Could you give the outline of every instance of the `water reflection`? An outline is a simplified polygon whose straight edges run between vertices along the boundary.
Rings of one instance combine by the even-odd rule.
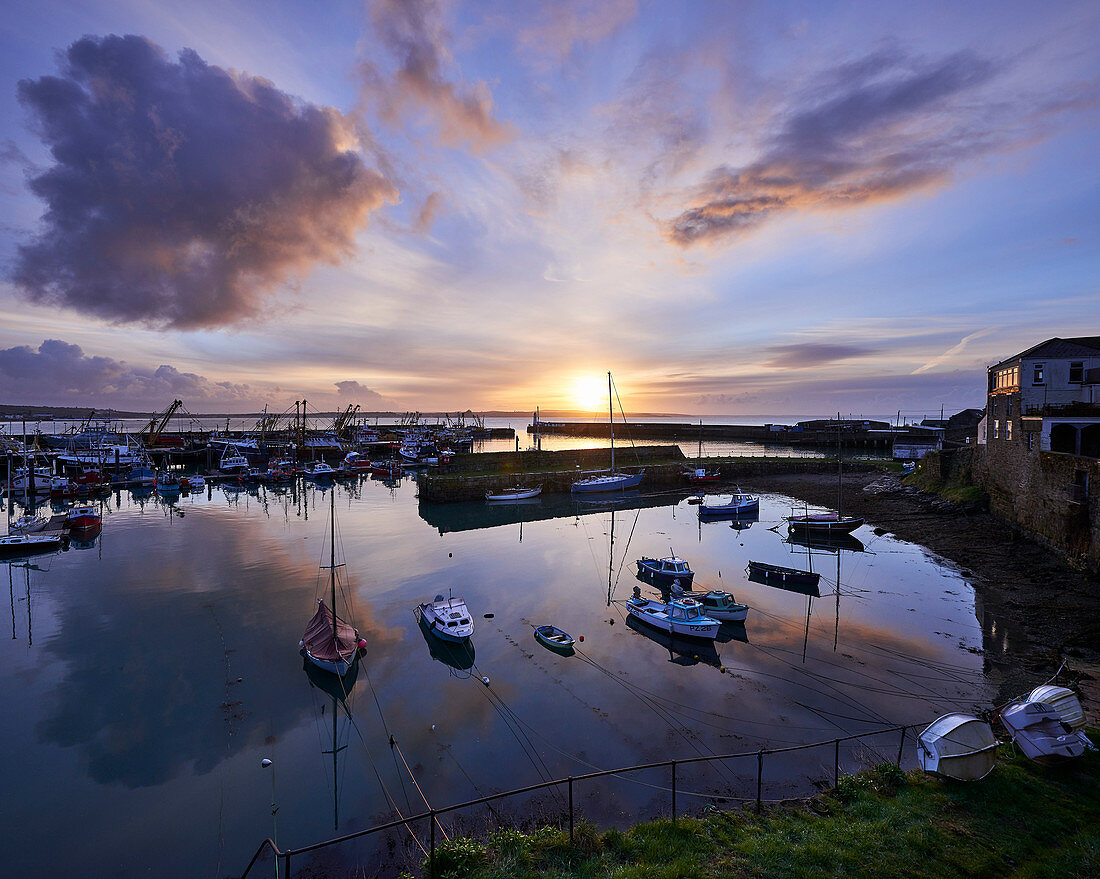
[[[451,802],[585,770],[655,760],[691,753],[774,747],[927,718],[982,702],[985,686],[973,594],[965,580],[918,547],[874,537],[873,552],[789,544],[779,532],[789,499],[765,496],[753,528],[701,527],[686,494],[630,496],[604,506],[548,494],[536,504],[420,504],[413,483],[362,482],[245,492],[216,485],[165,506],[151,494],[116,492],[93,551],[59,553],[26,570],[9,567],[13,633],[23,633],[33,604],[34,638],[0,642],[0,730],[9,751],[3,801],[25,814],[51,817],[24,827],[0,824],[0,840],[14,874],[77,872],[141,875],[154,860],[169,879],[201,870],[221,875],[239,870],[271,829],[269,777],[258,774],[260,756],[279,764],[279,843],[294,846],[368,826],[422,808],[409,772],[432,803]],[[748,627],[723,626],[716,642],[690,643],[630,623],[617,601],[639,555],[665,555],[671,545],[687,558],[701,587],[730,591],[750,607]],[[323,579],[327,591],[327,516],[313,511],[334,496],[348,569],[349,618],[369,642],[354,695],[303,683],[298,641]],[[454,590],[478,616],[476,657],[414,630],[411,610],[425,597]],[[743,572],[749,558],[813,565],[834,588],[822,600],[751,582]],[[658,804],[651,790],[618,787],[594,792],[585,809],[594,820],[621,821]],[[549,621],[585,641],[568,663],[532,642],[531,622]],[[764,795],[800,794],[817,766],[792,760]],[[161,864],[151,842],[168,838],[187,857]],[[120,868],[116,854],[138,839],[151,841]],[[70,848],[53,844],[59,822],[74,839]],[[389,759],[391,735],[409,762]],[[135,817],[125,828],[107,819],[120,813]],[[181,809],[199,817],[182,826]],[[715,789],[737,780],[712,777]]]
[[[432,659],[440,662],[456,671],[466,671],[473,667],[475,659],[475,646],[470,638],[461,643],[456,643],[445,641],[433,635],[421,616],[418,620],[417,625],[429,649],[429,653]]]

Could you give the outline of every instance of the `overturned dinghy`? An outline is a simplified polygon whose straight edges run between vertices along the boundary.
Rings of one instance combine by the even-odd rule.
[[[988,775],[995,765],[995,753],[998,743],[990,725],[976,717],[957,713],[941,716],[918,735],[917,753],[919,765],[926,772],[961,781],[981,779]]]
[[[1076,731],[1081,729],[1085,723],[1084,715],[1079,699],[1073,691],[1067,688],[1053,685],[1043,685],[1033,690],[1027,697],[1027,702],[1036,702],[1048,704],[1057,712],[1062,722],[1072,730]]]
[[[1093,746],[1083,732],[1075,732],[1063,722],[1057,710],[1051,705],[1044,702],[1026,701],[1012,704],[1002,711],[1001,720],[1012,736],[1013,741],[1029,759],[1042,765],[1054,765],[1081,755]]]

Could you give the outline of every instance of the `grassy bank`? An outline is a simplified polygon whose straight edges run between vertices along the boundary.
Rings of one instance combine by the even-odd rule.
[[[835,790],[798,806],[770,809],[760,816],[748,811],[716,812],[693,818],[648,822],[625,832],[612,830],[600,833],[587,824],[577,828],[574,846],[569,845],[568,830],[545,828],[529,833],[503,829],[482,841],[458,840],[445,843],[438,852],[437,876],[495,879],[523,877],[601,877],[690,879],[694,877],[906,877],[1085,877],[1100,876],[1100,756],[1095,751],[1064,767],[1043,769],[1002,749],[1005,759],[987,779],[966,784],[942,782],[917,772],[906,774],[889,763],[843,779]]]

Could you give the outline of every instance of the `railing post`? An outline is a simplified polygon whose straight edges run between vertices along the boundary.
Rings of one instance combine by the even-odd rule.
[[[284,856],[283,875],[284,879],[290,879],[291,874],[290,871],[290,854],[288,851]]]
[[[568,776],[568,783],[569,817],[569,838],[571,847],[574,842],[574,822],[573,799],[573,776]]]
[[[898,753],[896,763],[896,765],[900,768],[906,735],[907,727],[903,726],[901,730],[901,739],[899,743]]]
[[[435,840],[436,836],[435,831],[436,824],[434,810],[429,809],[430,833],[429,875],[430,879],[434,879],[436,874],[435,869]]]
[[[672,808],[672,820],[674,824],[677,818],[676,797],[676,770],[677,764],[675,760],[671,760],[671,786]]]
[[[760,750],[757,755],[758,770],[757,777],[756,811],[760,812],[762,808],[762,775],[764,751]]]
[[[840,741],[838,737],[834,742],[834,788],[838,787],[839,779],[839,747]]]

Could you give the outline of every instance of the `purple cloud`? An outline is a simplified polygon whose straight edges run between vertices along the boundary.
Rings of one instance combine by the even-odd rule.
[[[784,369],[796,369],[817,367],[842,360],[857,358],[876,353],[874,348],[826,343],[812,344],[778,345],[765,349],[765,353],[771,355],[764,365]]]
[[[727,239],[752,229],[782,213],[800,209],[839,209],[902,196],[947,179],[958,164],[1004,146],[1006,137],[995,132],[1000,126],[966,104],[965,99],[999,73],[997,66],[967,51],[931,63],[898,54],[877,54],[843,66],[821,78],[813,88],[796,96],[788,111],[776,119],[778,129],[761,159],[741,168],[717,167],[693,193],[688,206],[664,227],[667,239],[681,246]]]
[[[106,357],[85,355],[80,346],[59,340],[44,340],[36,351],[27,345],[0,350],[0,373],[5,391],[5,398],[11,402],[78,405],[95,402],[108,402],[117,407],[143,406],[160,409],[173,399],[180,398],[192,404],[205,401],[221,403],[252,402],[258,391],[243,384],[213,381],[197,374],[181,372],[172,366],[140,367]]]
[[[394,187],[355,153],[352,126],[339,111],[295,100],[266,80],[209,66],[192,50],[184,50],[174,62],[159,48],[140,36],[111,36],[78,40],[63,54],[61,75],[20,81],[17,93],[53,157],[53,165],[30,179],[30,189],[47,203],[42,232],[19,248],[12,279],[25,296],[119,322],[141,322],[184,329],[223,325],[253,314],[272,287],[320,262],[336,263],[353,250],[354,236],[374,209],[397,198]]]
[[[377,409],[387,409],[398,408],[394,402],[375,391],[354,380],[346,380],[334,383],[340,399],[351,403],[358,403],[364,410]]]
[[[482,149],[511,139],[510,127],[492,117],[493,101],[487,84],[481,82],[470,84],[452,82],[444,73],[444,61],[449,55],[447,47],[448,38],[439,0],[371,0],[369,7],[372,22],[382,45],[396,59],[397,65],[391,77],[386,77],[374,63],[366,62],[360,67],[365,91],[377,100],[381,117],[392,123],[414,108],[426,111],[439,127],[441,139],[447,144],[468,143]]]

